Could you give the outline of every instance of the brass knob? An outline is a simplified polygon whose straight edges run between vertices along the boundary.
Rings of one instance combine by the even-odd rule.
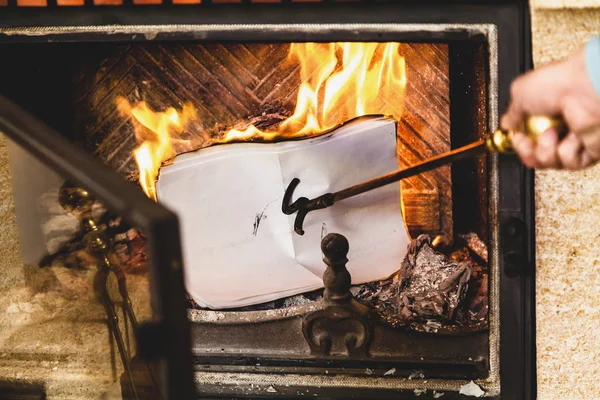
[[[95,201],[92,195],[86,190],[73,184],[72,182],[65,181],[59,190],[59,204],[67,211],[71,211],[76,210],[82,212],[91,210],[92,206]]]
[[[92,207],[95,202],[94,198],[89,191],[76,185],[69,181],[65,181],[59,190],[59,203],[65,211],[69,212],[77,216],[80,221],[80,226],[81,232],[84,236],[83,238],[88,247],[93,253],[103,257],[103,262],[107,267],[111,267],[106,256],[110,251],[109,241],[106,237],[104,232],[101,231],[92,215]]]
[[[559,133],[559,138],[563,138],[568,132],[568,127],[565,121],[560,117],[530,116],[525,119],[523,129],[521,131],[537,142],[543,133],[550,128],[554,128]],[[486,137],[486,145],[491,152],[504,153],[512,153],[514,150],[511,139],[515,131],[509,130],[498,129]]]

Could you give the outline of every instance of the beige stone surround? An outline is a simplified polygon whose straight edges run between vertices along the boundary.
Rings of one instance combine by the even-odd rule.
[[[536,173],[537,235],[537,317],[538,390],[540,399],[596,399],[600,397],[600,166],[579,173],[557,172],[540,172]],[[83,296],[72,306],[72,313],[87,309],[84,324],[67,336],[57,331],[57,322],[49,318],[35,331],[41,337],[50,338],[54,346],[74,346],[73,355],[60,360],[22,361],[22,371],[8,373],[5,369],[5,354],[0,354],[0,376],[17,380],[26,379],[30,376],[45,377],[49,399],[109,398],[119,390],[113,383],[113,371],[104,354],[93,343],[108,343],[108,334],[98,321],[104,314],[99,307],[88,308],[91,300]],[[24,304],[21,308],[9,310],[24,321],[43,311],[49,300],[42,294],[33,295],[21,288],[26,280],[21,263],[5,141],[0,136],[0,267],[3,277],[0,281],[0,349],[10,348],[11,336],[18,327],[3,318],[5,311],[15,303]],[[600,0],[533,0],[533,18],[534,58],[537,66],[569,54],[600,29],[600,10],[587,7],[600,7]],[[22,353],[38,351],[52,353],[53,347],[36,344],[32,337],[32,348],[22,348]],[[81,379],[86,371],[94,376],[95,380]]]
[[[537,172],[536,177],[537,271],[537,336],[538,392],[540,399],[556,399],[571,400],[600,398],[600,287],[600,184],[600,166],[576,173],[551,171]],[[537,0],[540,6],[533,10],[534,62],[539,65],[558,59],[569,54],[595,33],[600,33],[600,9],[580,8],[541,8],[558,3],[553,1]],[[583,4],[600,6],[600,1],[564,1],[560,2],[579,6]]]

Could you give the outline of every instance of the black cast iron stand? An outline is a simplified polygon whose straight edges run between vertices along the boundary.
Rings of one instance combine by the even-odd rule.
[[[329,355],[338,351],[350,356],[367,357],[373,334],[373,328],[370,309],[354,299],[350,291],[351,277],[346,267],[349,244],[347,239],[340,234],[332,233],[322,238],[321,247],[324,256],[323,260],[328,266],[323,276],[325,290],[323,300],[325,308],[310,314],[306,316],[303,322],[303,334],[309,345],[313,355]],[[342,341],[341,346],[334,346],[336,337]]]

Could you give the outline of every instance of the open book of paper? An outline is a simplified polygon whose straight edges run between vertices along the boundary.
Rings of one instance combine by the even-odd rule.
[[[315,138],[266,144],[240,143],[216,146],[177,156],[171,164],[161,169],[157,184],[158,200],[178,214],[181,228],[186,288],[195,301],[202,306],[216,309],[237,307],[261,303],[323,287],[322,275],[326,267],[322,260],[320,241],[329,232],[341,233],[348,238],[350,245],[348,268],[355,284],[386,278],[397,271],[406,252],[409,239],[401,211],[400,184],[393,184],[340,202],[329,208],[309,213],[304,223],[305,236],[296,235],[293,228],[295,215],[286,216],[281,210],[283,195],[290,181],[296,177],[301,181],[294,196],[312,198],[328,192],[333,192],[398,169],[396,149],[396,121],[385,117],[369,117],[350,122],[329,133]]]

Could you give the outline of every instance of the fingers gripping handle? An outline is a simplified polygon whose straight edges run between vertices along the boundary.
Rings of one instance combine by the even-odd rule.
[[[525,120],[522,132],[531,137],[536,143],[544,132],[553,127],[557,132],[560,138],[566,137],[568,131],[568,127],[565,121],[560,117],[530,116]],[[486,137],[486,143],[487,147],[491,152],[504,153],[513,153],[512,138],[515,132],[511,130],[498,129]]]

